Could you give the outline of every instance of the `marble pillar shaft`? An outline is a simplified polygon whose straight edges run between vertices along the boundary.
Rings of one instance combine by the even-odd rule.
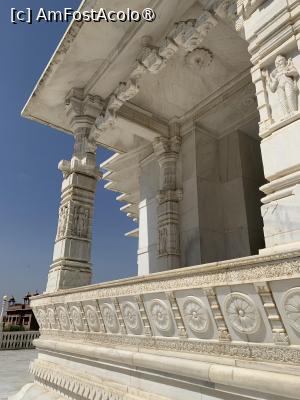
[[[158,257],[164,269],[171,269],[180,266],[180,243],[179,220],[179,201],[182,197],[181,191],[177,189],[177,175],[176,170],[181,140],[177,135],[169,139],[161,138],[154,143],[154,148],[160,168],[160,189],[157,198],[158,203],[157,207],[158,223]]]
[[[59,210],[58,226],[55,240],[53,258],[48,277],[47,292],[49,292],[91,284],[91,251],[93,210],[97,181],[101,176],[100,170],[96,165],[96,144],[90,137],[91,128],[101,107],[101,102],[97,96],[84,96],[82,90],[72,89],[66,101],[66,114],[73,131],[75,141],[73,155],[70,161],[62,160],[59,165],[59,169],[63,172],[62,192]]]
[[[54,246],[53,261],[49,273],[47,291],[51,291],[56,288],[67,288],[91,284],[91,266],[90,262],[91,252],[92,226],[93,209],[97,180],[95,176],[74,170],[63,180],[62,189],[61,204],[59,210],[59,216],[57,233]]]

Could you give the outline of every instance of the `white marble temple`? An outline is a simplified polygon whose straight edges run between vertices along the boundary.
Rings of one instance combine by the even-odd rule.
[[[14,400],[44,399],[129,400],[182,400],[277,400],[298,399],[300,390],[299,260],[300,256],[300,141],[299,137],[300,75],[299,33],[300,7],[298,0],[135,0],[124,2],[113,0],[83,0],[80,11],[104,7],[108,9],[129,6],[140,10],[151,6],[158,16],[154,22],[96,24],[72,22],[23,111],[23,116],[44,123],[74,136],[74,151],[70,161],[62,161],[59,166],[63,174],[62,193],[54,251],[46,293],[31,301],[43,333],[36,343],[40,354],[30,367],[36,382],[22,389]],[[137,239],[138,277],[90,287],[93,207],[97,181],[101,177],[108,181],[104,188],[117,192],[122,211],[137,223],[137,228],[126,235]],[[116,153],[101,165],[101,172],[96,164],[97,146],[113,149]]]

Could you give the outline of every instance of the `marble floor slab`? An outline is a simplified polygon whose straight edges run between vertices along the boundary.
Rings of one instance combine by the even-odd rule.
[[[29,364],[37,355],[36,350],[9,350],[7,351],[0,351],[0,400],[7,400],[8,397],[18,392],[23,385],[34,380],[28,372],[29,368]]]

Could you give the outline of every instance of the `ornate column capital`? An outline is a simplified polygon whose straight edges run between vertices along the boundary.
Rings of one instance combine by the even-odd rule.
[[[176,165],[179,155],[180,148],[181,144],[181,136],[174,136],[173,137],[167,138],[161,137],[156,139],[153,143],[154,153],[156,154],[159,165],[161,170],[160,177],[160,192],[176,190]]]
[[[160,137],[155,139],[153,143],[153,145],[154,151],[158,158],[159,159],[161,159],[165,157],[172,156],[178,157],[179,151],[180,151],[181,141],[182,141],[180,136],[174,136],[170,138]]]
[[[74,135],[78,133],[83,133],[83,131],[91,128],[95,121],[98,116],[103,109],[103,101],[101,97],[88,94],[84,95],[83,89],[73,88],[68,94],[65,99],[65,112]]]
[[[73,172],[80,172],[93,177],[100,179],[102,175],[98,167],[96,167],[96,159],[95,155],[97,146],[95,140],[90,137],[90,131],[97,117],[103,108],[103,100],[98,96],[89,95],[84,95],[83,89],[73,88],[66,97],[65,102],[65,112],[74,136],[75,141],[73,155],[70,161],[62,160],[59,164],[58,168],[62,171],[65,178]]]

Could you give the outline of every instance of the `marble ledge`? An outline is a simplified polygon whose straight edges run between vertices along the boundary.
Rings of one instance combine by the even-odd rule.
[[[260,280],[280,279],[291,276],[300,276],[300,244],[290,247],[284,246],[273,252],[266,249],[261,250],[259,255],[256,255],[209,263],[166,271],[135,277],[111,281],[68,289],[57,291],[59,292],[46,293],[36,296],[31,300],[31,304],[35,307],[46,305],[52,302],[57,303],[60,299],[64,301],[69,297],[77,297],[77,294],[89,299],[101,297],[116,296],[126,295],[127,288],[129,295],[140,294],[148,291],[147,288],[151,291],[156,288],[156,291],[176,289],[176,283],[179,283],[178,288],[184,289],[180,281],[185,280],[187,288],[194,287],[199,287],[199,283],[203,277],[203,287],[208,286],[221,286],[233,283],[252,282]],[[270,268],[275,265],[279,267],[275,271]],[[195,281],[195,277],[201,278]],[[170,285],[165,284],[170,281]]]

